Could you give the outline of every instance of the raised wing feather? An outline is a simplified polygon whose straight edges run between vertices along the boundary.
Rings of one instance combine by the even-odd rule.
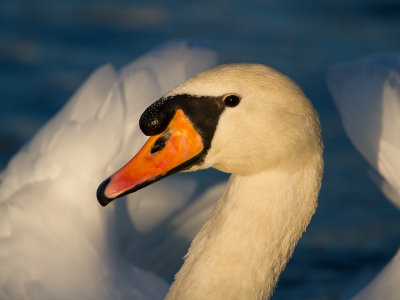
[[[100,207],[95,197],[96,188],[103,179],[133,155],[145,139],[138,128],[138,118],[145,107],[195,73],[215,64],[215,53],[209,49],[185,43],[176,43],[161,47],[140,58],[120,72],[116,72],[110,64],[98,69],[83,85],[60,112],[41,129],[32,140],[10,162],[3,174],[0,188],[0,299],[161,299],[167,290],[167,284],[156,275],[139,269],[122,258],[120,247],[121,227],[117,224],[125,220],[121,216],[123,208]],[[159,201],[153,201],[154,214],[147,210],[147,218],[131,220],[128,213],[125,222],[133,223],[137,233],[143,228],[155,230],[165,222],[178,209],[183,212],[190,203],[186,198],[194,193],[195,182],[185,185],[182,199],[175,202],[173,209]],[[152,193],[139,195],[134,202],[139,203],[157,194],[160,185]],[[141,252],[137,252],[138,257],[146,260],[148,248],[144,247]],[[168,195],[173,198],[179,191]],[[129,240],[123,240],[128,248]],[[149,232],[144,230],[142,236]]]
[[[342,63],[332,66],[328,72],[327,79],[329,89],[342,118],[345,130],[352,142],[375,170],[372,174],[372,178],[380,187],[383,193],[400,209],[400,53],[376,55],[356,61]],[[372,282],[353,298],[360,300],[368,300],[379,299],[392,300],[399,299],[400,291],[400,249],[395,256],[375,278]]]

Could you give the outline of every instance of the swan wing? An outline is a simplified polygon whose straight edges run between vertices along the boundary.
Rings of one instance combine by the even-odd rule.
[[[161,299],[167,291],[167,284],[154,274],[131,265],[121,257],[119,224],[119,207],[104,209],[97,204],[95,193],[98,183],[116,166],[120,166],[142,141],[143,137],[137,126],[138,117],[145,107],[166,92],[170,90],[193,74],[215,63],[215,52],[183,42],[166,45],[151,52],[118,72],[110,65],[103,66],[94,72],[57,115],[50,120],[21,151],[14,156],[3,173],[0,187],[0,299]],[[172,213],[162,213],[164,206],[156,203],[155,221],[149,225],[135,220],[137,228],[155,226]],[[182,208],[188,202],[183,198],[176,207]],[[193,188],[188,184],[187,193],[191,193]],[[146,247],[141,253],[145,258]]]
[[[400,206],[400,161],[400,53],[394,54],[381,54],[350,62],[339,63],[330,67],[327,76],[328,86],[341,116],[345,130],[354,145],[377,172],[373,177],[374,181],[378,183],[384,193],[399,209]]]
[[[327,75],[328,86],[341,116],[345,130],[351,141],[374,169],[370,174],[375,183],[379,185],[384,194],[400,209],[400,105],[400,52],[391,54],[381,54],[350,62],[339,63],[331,67]],[[398,299],[400,292],[399,280],[400,276],[400,249],[398,252],[379,274],[361,291],[353,299],[361,300],[378,299],[393,300]]]

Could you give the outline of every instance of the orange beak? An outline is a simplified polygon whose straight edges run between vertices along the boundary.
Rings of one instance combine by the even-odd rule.
[[[181,109],[178,109],[166,129],[160,134],[150,137],[141,149],[128,163],[102,183],[97,190],[97,197],[100,204],[104,206],[113,200],[117,198],[140,189],[164,177],[182,170],[189,166],[201,153],[204,147],[200,134],[196,131],[188,118]]]

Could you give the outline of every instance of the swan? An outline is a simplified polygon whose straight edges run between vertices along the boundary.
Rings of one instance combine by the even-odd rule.
[[[400,209],[400,141],[399,137],[400,125],[400,53],[386,53],[373,55],[353,61],[341,62],[330,67],[327,74],[327,82],[329,90],[341,116],[345,130],[351,141],[357,149],[374,169],[370,174],[373,180],[380,188],[385,195],[396,207]],[[390,300],[398,299],[400,294],[400,248],[397,253],[378,275],[353,298],[357,300],[380,299]]]
[[[270,297],[279,277],[295,246],[308,224],[316,208],[323,170],[322,145],[319,119],[315,110],[298,85],[277,70],[264,65],[243,63],[222,65],[203,71],[165,95],[148,107],[141,116],[139,124],[142,132],[150,137],[141,149],[129,162],[100,184],[97,191],[98,202],[104,206],[121,196],[134,192],[179,171],[193,171],[211,167],[232,174],[222,197],[191,245],[183,263],[165,299],[266,299]]]
[[[102,210],[99,206],[93,193],[99,182],[110,170],[118,167],[145,140],[136,123],[140,113],[157,98],[199,72],[216,64],[216,53],[209,48],[192,42],[177,42],[158,47],[117,72],[111,65],[106,65],[95,71],[58,114],[46,124],[26,146],[11,160],[1,176],[0,191],[0,299],[163,299],[168,289],[164,274],[176,269],[186,248],[155,240],[160,235],[166,238],[179,234],[182,240],[190,240],[214,205],[214,198],[221,190],[219,181],[203,194],[196,195],[199,181],[195,176],[190,179],[172,178],[167,182],[161,182],[142,194],[135,194],[135,198],[129,200],[127,212],[124,205]],[[160,250],[170,253],[164,258],[148,248],[156,242]],[[160,264],[154,269],[147,268],[157,257]],[[133,217],[124,219],[121,211]],[[124,259],[134,254],[136,260]],[[165,201],[157,201],[162,194]],[[136,267],[140,261],[143,269]],[[173,189],[180,185],[179,192]],[[121,232],[122,226],[128,227]],[[120,242],[121,235],[125,243]]]

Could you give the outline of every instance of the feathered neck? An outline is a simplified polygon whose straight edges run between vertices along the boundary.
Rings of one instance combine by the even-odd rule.
[[[175,281],[172,285],[166,299],[266,299],[271,295],[276,284],[279,276],[291,255],[294,248],[309,222],[315,210],[322,177],[322,157],[318,155],[300,168],[293,170],[271,170],[249,176],[232,175],[224,194],[210,217],[194,240],[188,252],[181,270],[177,273]]]

